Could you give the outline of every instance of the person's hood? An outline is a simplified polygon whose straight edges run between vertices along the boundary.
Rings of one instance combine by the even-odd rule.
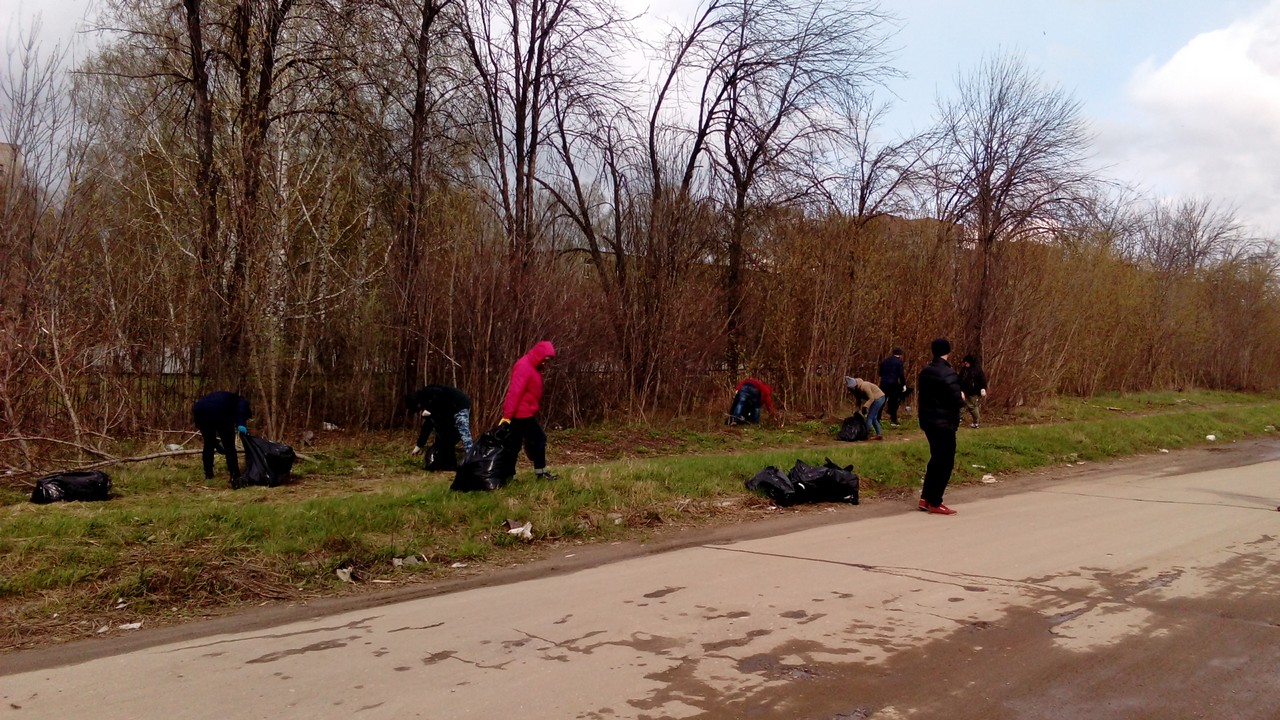
[[[539,367],[546,359],[556,357],[556,352],[552,342],[543,340],[537,343],[529,350],[526,356],[535,367]]]
[[[853,377],[849,376],[845,376],[844,380],[846,385],[847,389],[851,391],[855,389],[858,383],[858,378]]]

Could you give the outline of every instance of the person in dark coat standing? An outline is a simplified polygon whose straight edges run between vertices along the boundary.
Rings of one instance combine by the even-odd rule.
[[[943,496],[953,471],[956,448],[956,434],[959,426],[961,409],[964,405],[964,395],[960,386],[960,379],[948,361],[952,349],[947,338],[937,338],[931,344],[933,361],[921,371],[917,383],[919,423],[927,438],[930,449],[930,459],[927,466],[919,509],[932,514],[952,515],[956,512],[943,504]]]
[[[962,391],[965,397],[966,408],[971,418],[971,428],[980,428],[980,406],[987,393],[988,383],[987,378],[976,356],[968,353],[963,359],[959,374]]]
[[[509,427],[511,434],[508,442],[517,451],[522,443],[526,454],[534,466],[535,474],[540,479],[556,480],[559,476],[546,469],[546,450],[547,438],[536,417],[539,410],[544,388],[543,372],[556,356],[556,351],[552,343],[544,340],[537,343],[513,365],[509,384],[503,405],[502,419],[498,425]]]
[[[252,414],[249,400],[235,393],[226,391],[218,391],[207,394],[193,404],[193,420],[203,439],[202,459],[205,479],[213,479],[214,454],[218,452],[224,453],[233,488],[237,483],[240,473],[235,443],[236,432],[247,433],[247,423]]]
[[[904,352],[901,347],[894,347],[890,355],[881,362],[879,369],[879,386],[886,395],[887,410],[891,427],[898,427],[898,410],[905,396],[906,390],[906,378],[903,360]]]
[[[473,444],[470,422],[471,400],[463,391],[451,386],[430,384],[409,395],[406,401],[411,412],[419,413],[422,418],[421,430],[411,454],[415,455],[422,452],[432,431],[436,433],[436,441],[425,458],[426,468],[430,470],[454,470],[457,466],[457,447],[460,441],[464,454],[470,451]]]

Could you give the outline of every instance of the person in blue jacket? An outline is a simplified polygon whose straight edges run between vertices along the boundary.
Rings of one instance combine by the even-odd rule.
[[[894,347],[890,355],[883,360],[879,367],[879,386],[885,394],[887,399],[887,410],[892,427],[899,427],[898,414],[899,408],[906,395],[906,377],[903,360],[904,352],[901,347]]]
[[[227,466],[234,487],[240,475],[240,470],[235,445],[235,432],[247,433],[247,423],[252,414],[249,400],[230,391],[217,391],[207,394],[193,404],[193,420],[203,439],[202,459],[205,479],[213,479],[214,454],[218,452],[225,454]]]

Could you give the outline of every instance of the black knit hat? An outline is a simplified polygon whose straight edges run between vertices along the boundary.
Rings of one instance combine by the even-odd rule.
[[[943,336],[932,341],[931,346],[931,350],[934,357],[942,357],[951,353],[951,345],[948,339]]]
[[[901,357],[904,353],[903,349],[899,346],[894,346],[891,352],[892,355]]]

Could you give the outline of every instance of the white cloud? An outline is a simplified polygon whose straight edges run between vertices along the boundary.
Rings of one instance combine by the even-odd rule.
[[[1197,35],[1162,64],[1149,61],[1135,70],[1126,95],[1132,110],[1124,125],[1110,125],[1100,128],[1099,147],[1102,158],[1113,163],[1120,177],[1140,180],[1156,193],[1211,196],[1237,207],[1241,219],[1266,234],[1280,231],[1280,73],[1280,0],[1272,0],[1264,9],[1225,28]]]

